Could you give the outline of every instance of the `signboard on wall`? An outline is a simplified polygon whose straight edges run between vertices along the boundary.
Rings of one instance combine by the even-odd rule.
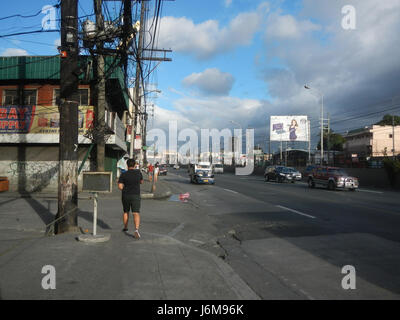
[[[307,116],[270,116],[270,141],[309,141],[308,126]]]
[[[136,137],[134,143],[134,149],[136,150],[140,150],[142,147],[142,142],[141,135],[136,135]]]
[[[26,134],[30,133],[39,134],[59,134],[59,130],[60,116],[58,106],[0,106],[0,134]],[[93,106],[79,106],[78,113],[78,126],[79,134],[83,134],[86,130],[92,126],[94,119],[94,113]]]

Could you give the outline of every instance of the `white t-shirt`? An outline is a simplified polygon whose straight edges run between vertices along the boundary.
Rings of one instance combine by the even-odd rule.
[[[117,167],[123,170],[127,170],[128,169],[127,167],[126,160],[123,158],[122,158],[118,161],[117,166]]]

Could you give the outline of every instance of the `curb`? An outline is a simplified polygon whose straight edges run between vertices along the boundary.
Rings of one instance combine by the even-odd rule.
[[[172,192],[168,191],[160,194],[148,193],[141,194],[141,199],[157,199],[155,200],[164,199],[170,197],[172,194]]]
[[[56,193],[44,193],[28,194],[10,193],[6,193],[8,194],[1,193],[0,195],[0,199],[11,199],[30,198],[34,199],[37,198],[45,198],[58,199],[58,194]],[[167,198],[171,196],[173,192],[169,191],[167,191],[160,194],[148,193],[141,193],[141,199],[154,199],[158,200]],[[88,200],[92,199],[92,195],[79,194],[78,192],[78,200]],[[98,198],[108,199],[106,198],[116,199],[120,199],[120,195],[116,196],[108,195],[104,197],[100,197]]]
[[[222,276],[226,283],[230,288],[237,296],[239,300],[261,300],[260,296],[239,276],[229,264],[209,251],[187,244],[173,237],[166,235],[155,233],[148,233],[148,234],[159,237],[168,239],[171,242],[185,247],[198,252],[207,256],[214,262],[217,268],[217,272]]]

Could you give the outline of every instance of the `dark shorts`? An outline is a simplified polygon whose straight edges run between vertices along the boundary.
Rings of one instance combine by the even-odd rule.
[[[140,212],[141,200],[140,195],[123,195],[122,197],[123,211],[129,213],[129,211],[134,212]]]

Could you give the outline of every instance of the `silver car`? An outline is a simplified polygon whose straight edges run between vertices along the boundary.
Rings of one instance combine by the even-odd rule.
[[[290,167],[286,168],[292,173],[292,179],[295,181],[301,181],[302,179],[302,175],[299,171],[294,168]]]

